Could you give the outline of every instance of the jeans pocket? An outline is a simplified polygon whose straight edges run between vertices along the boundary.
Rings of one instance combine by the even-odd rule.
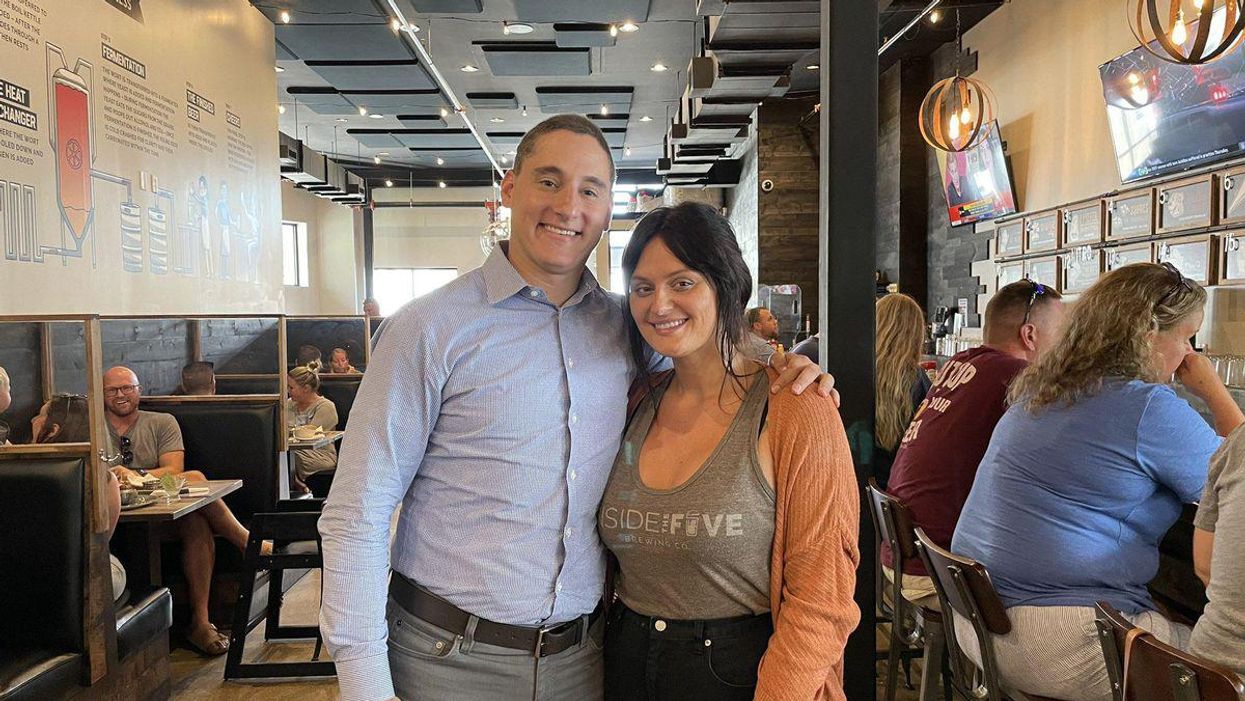
[[[752,688],[757,684],[759,663],[767,646],[767,640],[755,641],[746,637],[706,639],[705,658],[710,674],[719,682],[728,687],[741,688]]]
[[[391,648],[401,653],[427,659],[438,659],[447,657],[455,648],[457,637],[454,633],[446,631],[409,614],[395,606],[391,609],[388,641]]]

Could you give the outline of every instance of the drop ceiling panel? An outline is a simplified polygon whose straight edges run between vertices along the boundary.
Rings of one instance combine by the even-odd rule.
[[[432,79],[421,65],[413,61],[328,62],[308,61],[307,66],[331,84],[343,91],[396,90],[424,90],[435,87]]]
[[[611,25],[606,23],[555,23],[554,27],[557,47],[611,47],[616,45],[617,38],[610,30]]]
[[[547,114],[555,114],[567,112],[576,113],[600,113],[601,106],[605,105],[609,113],[629,113],[634,89],[628,85],[619,87],[538,87],[536,91],[541,111]]]
[[[401,40],[385,24],[325,25],[288,25],[277,23],[274,28],[277,40],[300,58],[306,60],[335,60],[348,61],[371,60],[409,60],[413,57]]]
[[[293,60],[297,60],[298,57],[293,54],[290,50],[283,46],[280,42],[276,42],[275,45],[276,52],[275,53],[275,57],[278,61]]]
[[[502,92],[478,92],[476,93],[466,93],[465,97],[472,107],[479,109],[516,109],[520,106],[514,93]]]
[[[815,11],[807,13],[782,13],[730,14],[719,17],[708,17],[710,43],[746,43],[750,42],[773,43],[818,42],[820,38],[819,13]]]
[[[388,22],[388,18],[380,11],[372,0],[299,0],[295,2],[267,3],[256,7],[277,26],[284,24],[280,19],[281,11],[289,11],[292,24],[371,24]]]
[[[543,42],[475,42],[482,52],[493,76],[585,76],[591,74],[591,54],[588,48],[560,48],[553,43]]]
[[[401,148],[404,146],[392,133],[369,130],[357,129],[349,129],[346,133],[354,138],[365,147],[381,149],[390,148],[396,149]]]
[[[722,117],[749,117],[758,108],[758,103],[751,100],[729,100],[693,98],[690,101],[690,113],[692,118],[709,117],[713,118]]]
[[[400,112],[416,114],[422,113],[419,108],[425,108],[434,113],[446,104],[439,91],[434,88],[422,90],[377,92],[351,91],[342,94],[356,107],[366,107],[369,111],[392,112]]]
[[[537,23],[564,22],[621,22],[627,20],[642,22],[647,20],[650,12],[650,0],[574,0],[570,2],[559,2],[547,0],[513,0],[518,21]]]
[[[626,134],[626,128],[616,129],[602,129],[608,145],[613,148],[620,148],[624,146]]]
[[[295,92],[295,88],[287,91],[300,108],[305,107],[319,115],[334,115],[357,114],[357,108],[336,91]]]
[[[483,10],[481,0],[409,0],[417,12],[427,14],[480,14]]]
[[[486,133],[489,140],[493,145],[499,148],[512,149],[518,145],[523,136],[524,132],[510,132],[492,131]]]
[[[441,118],[439,114],[422,115],[414,114],[402,114],[397,116],[398,120],[404,128],[417,129],[443,129],[448,126],[445,120]]]
[[[629,125],[630,115],[625,113],[612,113],[606,117],[598,113],[590,113],[586,115],[594,124],[603,129],[612,128],[620,128],[625,129]]]
[[[394,131],[394,135],[403,145],[413,148],[433,149],[444,148],[468,148],[477,147],[477,141],[468,129],[406,129]]]

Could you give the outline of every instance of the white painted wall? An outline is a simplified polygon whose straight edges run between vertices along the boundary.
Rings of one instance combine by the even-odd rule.
[[[282,181],[281,188],[283,221],[301,222],[307,226],[310,274],[310,286],[305,288],[284,286],[285,314],[356,314],[362,309],[358,290],[361,279],[361,233],[356,235],[356,213],[348,207],[327,201],[295,187],[287,181]]]

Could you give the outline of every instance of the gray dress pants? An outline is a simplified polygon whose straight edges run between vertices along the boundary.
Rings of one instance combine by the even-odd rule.
[[[583,642],[558,654],[537,659],[529,652],[475,642],[472,638],[473,624],[462,636],[448,632],[409,613],[390,598],[388,606],[389,635],[388,639],[390,668],[397,697],[403,701],[599,701],[603,698],[603,661],[602,654],[605,617],[600,616]]]

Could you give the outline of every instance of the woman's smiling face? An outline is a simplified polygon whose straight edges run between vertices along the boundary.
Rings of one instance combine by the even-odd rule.
[[[705,276],[691,269],[676,256],[661,238],[656,237],[647,244],[641,254],[631,278],[629,300],[631,314],[644,339],[656,352],[673,359],[684,357],[715,343],[717,328],[717,295]]]

